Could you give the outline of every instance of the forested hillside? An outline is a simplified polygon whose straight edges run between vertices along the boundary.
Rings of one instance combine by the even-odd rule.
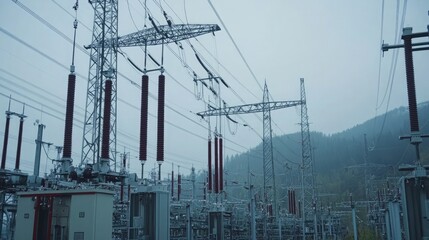
[[[416,159],[415,150],[408,140],[399,140],[399,136],[409,135],[409,125],[408,108],[402,107],[391,111],[384,115],[370,120],[339,133],[328,135],[318,132],[311,132],[311,138],[315,165],[314,171],[317,189],[321,196],[332,196],[330,200],[335,201],[347,200],[348,193],[352,192],[357,199],[364,199],[365,193],[364,188],[365,154],[367,157],[367,176],[370,181],[387,181],[388,177],[398,176],[400,174],[405,174],[397,171],[399,164],[412,164]],[[301,160],[301,133],[295,133],[273,138],[274,157],[278,194],[280,201],[287,193],[288,188],[299,188],[299,164]],[[252,182],[260,191],[262,187],[262,146],[260,145],[244,154],[233,156],[227,156],[225,164],[225,178],[227,189],[230,196],[236,198],[246,197],[246,190],[233,185],[247,184],[248,178],[248,164],[252,177]],[[422,133],[429,133],[429,102],[419,104],[419,112],[420,128]],[[423,161],[429,164],[429,139],[425,139],[421,147]],[[365,151],[365,138],[366,134],[367,146],[367,151]]]

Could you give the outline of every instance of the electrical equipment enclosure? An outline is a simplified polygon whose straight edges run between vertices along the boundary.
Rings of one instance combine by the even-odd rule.
[[[418,239],[429,240],[429,176],[425,174],[425,170],[421,169],[422,174],[419,174],[417,169],[415,176],[412,175],[401,178],[401,188],[402,204],[404,216],[404,224],[406,239]]]
[[[22,192],[17,194],[18,198],[16,220],[16,228],[15,239],[62,239],[85,240],[93,239],[95,240],[112,239],[113,192],[105,190],[96,189],[78,190],[39,191],[35,192]]]
[[[167,186],[161,185],[157,185],[155,186],[140,186],[135,192],[131,193],[130,212],[130,235],[129,239],[170,239],[170,201],[169,203],[170,195],[168,190],[167,192]]]

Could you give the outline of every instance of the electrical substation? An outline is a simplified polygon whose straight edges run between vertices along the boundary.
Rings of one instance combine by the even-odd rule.
[[[344,239],[352,234],[355,240],[364,238],[357,233],[357,212],[366,211],[368,221],[377,234],[377,239],[398,240],[429,239],[429,167],[421,164],[421,144],[429,135],[420,131],[418,119],[413,67],[413,52],[428,50],[428,32],[413,33],[411,28],[404,28],[402,36],[403,44],[395,45],[382,44],[383,52],[395,48],[404,48],[411,130],[409,135],[400,137],[402,141],[409,140],[416,153],[415,165],[402,166],[395,170],[404,174],[388,187],[369,186],[365,178],[366,201],[358,201],[350,194],[351,200],[323,207],[317,190],[308,109],[312,103],[308,102],[304,78],[299,79],[299,99],[280,101],[273,101],[266,82],[260,102],[231,106],[227,105],[220,96],[221,90],[230,88],[227,82],[215,73],[198,52],[194,50],[196,59],[204,70],[204,78],[194,73],[193,82],[196,88],[218,101],[195,114],[195,119],[202,119],[208,126],[207,144],[195,147],[207,149],[206,167],[201,178],[193,166],[190,175],[181,174],[179,166],[173,167],[167,178],[162,178],[162,173],[167,169],[164,156],[166,133],[165,95],[169,93],[166,70],[169,66],[164,61],[164,49],[170,44],[182,47],[187,41],[223,30],[216,24],[174,24],[164,11],[166,24],[160,24],[150,13],[146,14],[147,23],[143,30],[118,36],[118,0],[90,0],[77,3],[72,7],[76,13],[83,7],[93,9],[94,17],[91,42],[84,46],[89,53],[89,67],[85,111],[83,122],[82,148],[73,150],[81,152],[81,159],[72,159],[72,145],[76,79],[75,55],[76,43],[73,41],[72,60],[67,78],[67,97],[64,127],[64,145],[57,148],[57,156],[50,174],[39,176],[43,145],[53,145],[43,138],[44,124],[37,122],[38,133],[35,140],[34,172],[30,174],[20,170],[23,125],[26,118],[25,109],[5,109],[6,122],[0,173],[0,239],[66,240],[109,239],[209,240],[284,239]],[[259,114],[262,121],[262,159],[257,160],[263,174],[260,183],[253,182],[250,170],[248,180],[239,187],[246,190],[248,198],[238,199],[230,198],[229,194],[234,191],[234,183],[226,180],[224,144],[228,141],[220,123],[222,118],[229,119],[234,115]],[[142,73],[140,83],[138,161],[142,169],[127,169],[127,161],[133,161],[125,155],[117,156],[118,94],[118,53]],[[301,162],[285,191],[280,191],[273,151],[272,112],[293,107],[300,113]],[[156,126],[150,126],[148,105],[150,92],[148,73],[157,74],[157,105]],[[14,166],[6,166],[9,135],[11,121],[19,121],[17,153]],[[144,67],[138,66],[120,48],[140,48],[144,50]],[[148,129],[156,129],[156,159],[148,157]],[[160,61],[148,53],[147,48],[162,48]],[[146,61],[154,61],[159,68],[147,69]],[[79,21],[76,16],[73,26],[75,40]],[[365,161],[365,175],[369,166]],[[423,38],[426,42],[416,42]]]

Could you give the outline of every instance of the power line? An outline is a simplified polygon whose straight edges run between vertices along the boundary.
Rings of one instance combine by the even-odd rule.
[[[390,86],[389,93],[387,101],[386,108],[383,118],[383,122],[382,123],[381,128],[374,146],[375,147],[377,146],[383,132],[387,116],[387,113],[389,109],[390,102],[394,79],[396,70],[397,62],[399,51],[395,50],[394,55],[392,59],[392,63],[389,75],[390,81]],[[400,29],[402,29],[404,25],[405,21],[406,12],[407,6],[407,0],[404,0],[403,7],[401,23],[401,25]],[[400,33],[399,35],[398,25],[396,24],[397,30],[395,35],[396,35],[395,43],[398,43],[400,39]],[[397,13],[397,20],[399,15]]]
[[[254,74],[252,68],[251,70],[250,66],[236,43],[233,38],[223,21],[222,19],[213,5],[210,0],[207,0],[212,9],[219,20],[224,28],[226,32],[233,44],[240,56],[243,61],[251,74],[253,78],[259,87],[262,93],[263,91],[263,90],[262,86],[257,79],[256,75]]]
[[[204,63],[210,67],[210,71],[219,75],[215,69],[215,68],[211,66],[212,65],[201,56],[198,57],[204,62]],[[218,59],[211,54],[204,45],[199,42],[198,39],[195,39],[210,55],[216,62],[222,66],[223,66]],[[233,75],[227,70],[229,69],[224,68],[234,79],[254,96],[257,98],[250,90],[246,87]],[[229,88],[238,99],[243,103],[245,103],[245,102],[241,97],[235,90],[230,87],[231,88]],[[254,128],[251,128],[244,119],[240,116],[238,116],[239,118],[249,126],[253,132],[262,139],[262,137],[256,132]],[[278,125],[275,121],[272,121],[277,128],[285,135],[287,134],[278,126]],[[166,3],[167,5],[179,19],[182,23],[183,22],[175,11],[171,8],[167,2]],[[199,53],[192,45],[189,40],[187,42],[191,47],[194,50],[195,54],[199,54]],[[155,4],[156,4],[160,7],[162,12],[166,12],[162,9],[162,6],[155,0],[153,0]],[[260,116],[256,114],[254,114],[259,120],[262,124],[262,120]],[[179,56],[174,52],[170,49],[179,60],[180,60]],[[142,6],[144,7],[142,3],[139,1]],[[226,29],[225,24],[222,23]],[[287,145],[284,146],[288,147]]]

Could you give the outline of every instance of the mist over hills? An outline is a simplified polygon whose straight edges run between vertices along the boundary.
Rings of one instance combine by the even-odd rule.
[[[414,163],[416,158],[415,149],[407,140],[399,140],[399,136],[406,136],[410,133],[408,107],[400,107],[370,120],[338,133],[328,135],[320,132],[311,132],[311,137],[313,152],[315,180],[318,192],[322,195],[331,196],[329,201],[347,200],[349,193],[353,193],[356,199],[365,199],[364,177],[365,154],[367,153],[367,176],[369,181],[385,183],[389,178],[393,179],[401,174],[397,169],[400,164]],[[287,193],[288,188],[299,188],[301,152],[301,132],[273,137],[273,153],[278,194],[282,206],[281,200]],[[256,147],[243,154],[227,157],[225,161],[225,183],[228,194],[233,198],[239,198],[246,197],[248,193],[245,189],[235,186],[248,184],[248,167],[252,175],[252,183],[261,191],[263,185],[262,170],[262,143]],[[420,129],[421,133],[429,133],[429,102],[425,102],[418,105]],[[424,139],[420,146],[422,161],[427,164],[429,160],[429,139]],[[367,150],[365,153],[365,141],[364,135],[366,135]]]

